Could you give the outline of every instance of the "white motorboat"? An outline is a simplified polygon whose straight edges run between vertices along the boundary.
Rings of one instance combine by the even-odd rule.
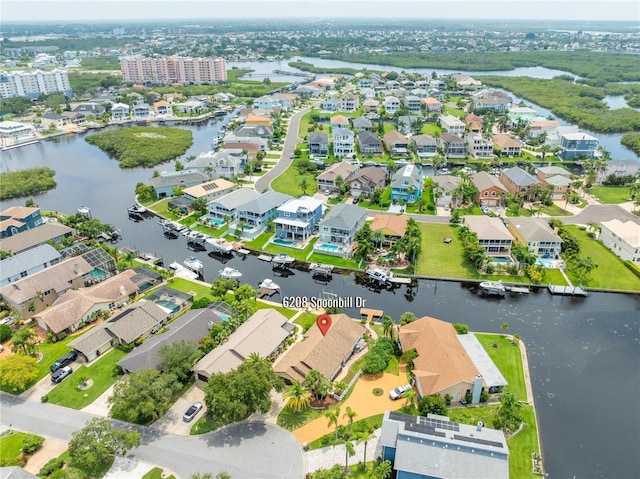
[[[198,274],[178,263],[174,262],[169,265],[169,269],[174,272],[176,276],[187,279],[194,280],[198,278]]]
[[[128,212],[134,214],[143,214],[147,212],[147,209],[143,206],[135,204],[133,204],[128,208]]]
[[[272,262],[278,264],[290,264],[294,262],[295,258],[283,253],[277,255],[272,258]]]
[[[259,284],[260,289],[261,288],[262,288],[270,290],[280,291],[280,286],[277,284],[272,280],[268,278],[264,280]]]
[[[314,263],[310,265],[310,271],[311,271],[313,275],[327,276],[331,276],[333,271],[333,265],[327,265],[319,263]]]
[[[202,272],[203,268],[203,264],[199,259],[194,256],[193,256],[186,258],[183,263],[187,268],[197,273],[198,273]]]
[[[502,282],[503,281],[484,281],[479,284],[479,286],[484,294],[491,295],[495,295],[504,296],[506,292],[506,289]]]
[[[229,279],[238,279],[242,277],[242,273],[239,271],[233,268],[229,267],[224,268],[218,272],[220,278]]]
[[[205,241],[210,245],[211,245],[214,252],[223,253],[231,253],[233,250],[233,245],[229,242],[221,238],[210,238]]]
[[[379,282],[384,283],[388,282],[390,279],[390,273],[389,273],[384,270],[377,268],[373,268],[375,269],[368,269],[367,268],[366,273],[370,278]]]

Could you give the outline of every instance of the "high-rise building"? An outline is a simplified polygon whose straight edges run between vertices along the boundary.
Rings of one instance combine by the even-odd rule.
[[[42,94],[61,93],[70,98],[72,95],[72,91],[69,81],[68,72],[57,69],[49,71],[16,71],[12,72],[0,71],[0,98],[10,98],[18,96],[25,96],[35,100]]]
[[[171,56],[158,58],[144,57],[135,57],[121,60],[121,68],[123,75],[123,81],[150,84],[167,84],[171,83],[194,84],[210,83],[227,80],[225,59],[219,57],[215,58],[198,58]]]

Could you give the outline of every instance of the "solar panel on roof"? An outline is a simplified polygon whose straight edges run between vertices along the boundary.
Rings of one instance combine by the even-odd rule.
[[[210,191],[218,188],[218,185],[215,183],[210,183],[202,186],[205,191]]]
[[[454,439],[466,442],[477,444],[497,447],[502,448],[503,444],[500,442],[487,440],[474,437],[458,435],[453,435]]]

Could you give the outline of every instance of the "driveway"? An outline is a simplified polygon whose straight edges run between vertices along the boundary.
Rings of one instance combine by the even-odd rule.
[[[204,391],[195,385],[193,385],[179,398],[165,415],[152,426],[165,432],[181,436],[189,436],[192,425],[205,413],[206,405],[191,422],[184,422],[182,418],[187,409],[195,402],[201,402],[204,406]]]
[[[130,453],[129,457],[173,470],[181,478],[188,478],[195,472],[210,472],[214,475],[225,470],[232,478],[280,479],[301,479],[305,473],[304,457],[297,441],[288,431],[273,425],[256,422],[244,422],[232,425],[217,431],[194,437],[182,437],[167,433],[156,428],[135,426],[115,421],[118,427],[137,429],[142,435],[142,445]],[[87,421],[95,416],[83,412],[45,403],[27,400],[0,391],[0,424],[6,426],[12,424],[12,429],[31,432],[69,442],[73,432],[82,428]]]

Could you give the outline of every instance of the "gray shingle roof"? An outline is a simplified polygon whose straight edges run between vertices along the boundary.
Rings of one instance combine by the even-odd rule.
[[[556,242],[561,243],[562,239],[556,234],[552,230],[547,221],[541,218],[516,217],[508,219],[509,223],[518,230],[524,239],[528,241],[534,241],[538,242],[542,241],[547,242]]]
[[[73,233],[74,230],[71,228],[56,222],[50,222],[22,232],[7,238],[0,240],[0,249],[13,252],[14,254],[18,253],[56,238]]]
[[[354,225],[366,219],[366,209],[356,205],[347,204],[341,203],[332,208],[328,215],[319,223],[319,228],[328,227],[350,231]]]
[[[516,166],[503,171],[503,174],[517,185],[520,186],[525,186],[536,185],[541,184],[539,180],[521,168]]]
[[[108,330],[126,344],[133,342],[144,333],[159,323],[167,317],[167,313],[161,309],[158,305],[151,301],[146,300],[142,300],[134,304],[124,311],[110,319],[105,323]]]
[[[363,131],[358,134],[358,140],[361,145],[367,145],[374,144],[377,146],[381,146],[381,141],[379,137],[373,133],[368,131]]]
[[[175,186],[183,183],[204,182],[209,180],[209,177],[204,173],[195,171],[191,171],[183,174],[172,176],[165,177],[163,176],[154,177],[150,179],[151,185],[155,187],[160,187]]]
[[[317,132],[313,133],[308,136],[308,143],[319,144],[328,144],[329,141],[327,133]]]
[[[268,191],[238,207],[238,212],[249,212],[257,214],[262,214],[272,209],[277,208],[293,197],[286,194],[273,191]]]
[[[241,188],[218,198],[208,203],[208,205],[219,205],[229,210],[236,208],[254,199],[259,196],[259,193],[250,188]]]

